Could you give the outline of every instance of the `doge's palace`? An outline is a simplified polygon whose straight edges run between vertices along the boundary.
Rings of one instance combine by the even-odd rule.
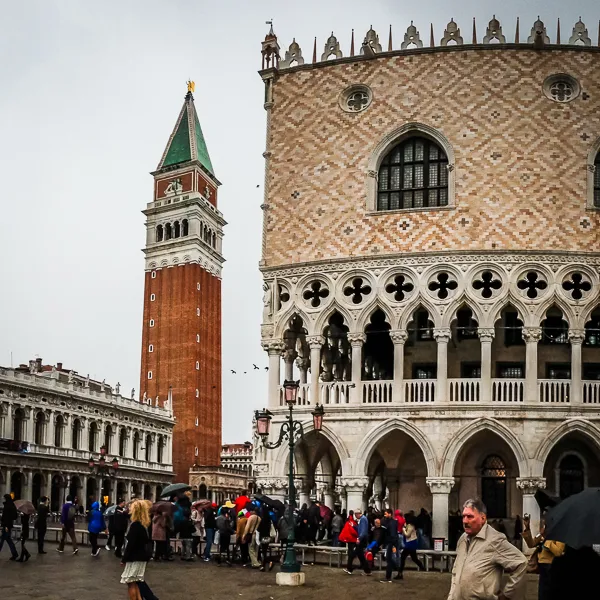
[[[265,283],[262,344],[269,357],[268,406],[277,432],[285,412],[281,385],[284,379],[300,380],[298,418],[305,423],[305,436],[294,458],[301,503],[318,494],[326,503],[355,508],[370,503],[417,511],[422,507],[433,511],[433,536],[448,538],[448,513],[457,511],[468,497],[479,495],[488,506],[490,518],[509,519],[527,512],[539,518],[534,495],[538,488],[561,498],[600,482],[600,308],[599,291],[600,129],[600,49],[581,20],[559,40],[545,23],[518,24],[514,37],[495,18],[484,28],[450,21],[442,35],[427,31],[427,40],[412,23],[398,40],[373,31],[350,39],[349,53],[334,35],[305,53],[296,40],[283,52],[272,28],[261,46],[267,120],[265,195],[261,270]],[[280,498],[286,497],[286,447],[271,453],[257,447],[255,457],[256,486]],[[317,402],[325,406],[323,433],[312,432],[310,411]]]

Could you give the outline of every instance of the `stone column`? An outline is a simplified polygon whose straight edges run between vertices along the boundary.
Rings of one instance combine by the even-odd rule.
[[[67,449],[72,449],[73,431],[73,416],[64,414],[64,434],[63,447]]]
[[[432,515],[433,513],[432,534],[433,538],[444,538],[447,542],[448,538],[448,521],[449,495],[455,482],[454,478],[448,477],[441,477],[437,478],[426,478],[427,484],[430,488],[432,494],[433,502]]]
[[[347,499],[347,510],[354,510],[358,509],[365,510],[366,506],[366,502],[365,493],[369,482],[367,477],[351,477],[347,478],[342,478],[342,484],[345,488]]]
[[[42,472],[40,493],[40,497],[45,496],[49,498],[50,496],[51,473],[46,472]]]
[[[353,386],[351,396],[351,402],[354,404],[362,404],[362,349],[363,345],[366,340],[366,335],[363,333],[350,333],[346,336],[351,346],[352,358],[351,356],[352,384]]]
[[[110,489],[111,504],[113,505],[117,503],[117,490],[118,480],[115,478],[111,479],[110,480],[111,491]]]
[[[393,395],[393,401],[396,403],[401,403],[404,398],[403,379],[404,381],[404,356],[405,344],[408,338],[408,333],[404,330],[394,330],[390,332],[390,337],[394,345],[394,372]]]
[[[538,380],[537,376],[538,362],[538,343],[541,338],[542,332],[541,327],[524,327],[522,330],[522,336],[526,343],[526,374],[525,389],[525,402],[534,403],[538,403]]]
[[[10,493],[11,491],[11,483],[12,473],[11,469],[8,467],[6,468],[5,477],[5,482],[4,493]]]
[[[8,403],[7,408],[7,412],[5,418],[4,425],[5,437],[8,439],[12,439],[14,434],[13,429],[13,418],[14,406]]]
[[[33,421],[33,410],[29,407],[25,407],[24,411],[23,434],[23,440],[31,444],[34,442],[34,429],[35,429]]]
[[[310,369],[311,373],[310,384],[310,403],[313,405],[320,403],[320,376],[321,350],[324,340],[323,336],[309,336],[307,339],[310,349]]]
[[[294,379],[293,370],[294,361],[298,356],[297,352],[293,349],[287,348],[284,353],[284,362],[285,366],[284,371],[284,379],[290,381]]]
[[[494,338],[495,332],[493,328],[478,328],[477,332],[480,340],[481,348],[481,370],[480,383],[481,389],[480,394],[481,402],[486,403],[491,402],[492,396],[492,343]]]
[[[155,463],[157,462],[157,449],[158,445],[157,442],[156,433],[152,433],[151,436],[152,443],[151,446],[150,457],[150,462]],[[156,490],[156,485],[155,487],[155,492]]]
[[[28,470],[24,472],[25,478],[23,493],[23,499],[27,500],[32,501],[33,483],[33,470]]]
[[[582,365],[582,345],[585,339],[585,330],[570,329],[568,335],[571,346],[571,377],[570,404],[580,404],[583,402]]]
[[[80,450],[86,454],[89,452],[89,419],[82,417],[80,417],[81,428],[80,433]]]
[[[437,386],[435,400],[440,403],[444,403],[447,401],[448,389],[448,366],[447,362],[448,344],[451,338],[451,330],[448,328],[434,328],[433,335],[437,343]]]
[[[330,483],[326,483],[323,489],[324,491],[324,501],[325,505],[333,510],[335,505],[334,486]]]
[[[45,445],[52,446],[54,445],[54,429],[55,425],[54,418],[54,410],[47,410],[46,413],[45,441],[44,440]]]
[[[546,488],[546,480],[542,477],[518,477],[516,480],[517,487],[522,491],[523,501],[523,515],[530,514],[530,526],[533,537],[539,532],[540,518],[540,509],[535,497],[537,490]]]
[[[310,500],[309,490],[307,483],[303,480],[298,479],[294,481],[294,485],[296,494],[296,500],[297,508],[301,508],[303,504],[309,504]]]
[[[125,491],[126,496],[126,500],[130,500],[132,496],[132,484],[131,480],[128,480],[126,483],[126,488],[125,486],[126,492]]]
[[[152,499],[153,502],[157,502],[158,501],[157,494],[157,489],[158,485],[157,484],[153,484],[151,487]]]
[[[296,365],[299,371],[300,375],[300,384],[307,384],[307,378],[308,368],[310,364],[310,359],[302,357],[298,357],[296,360]]]
[[[283,340],[268,340],[263,342],[263,347],[268,353],[269,369],[268,392],[268,408],[276,408],[280,406],[279,395],[280,397],[280,370],[281,354],[285,347]]]

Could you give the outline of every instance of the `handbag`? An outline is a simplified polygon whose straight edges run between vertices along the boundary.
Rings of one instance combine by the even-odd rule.
[[[527,573],[535,574],[539,574],[539,551],[537,548],[529,557],[526,569]]]

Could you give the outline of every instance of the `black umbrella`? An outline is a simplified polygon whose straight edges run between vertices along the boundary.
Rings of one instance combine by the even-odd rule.
[[[560,541],[575,549],[592,546],[600,543],[600,488],[587,488],[587,489],[562,501],[548,512],[545,519],[546,523],[546,528],[544,536],[546,539]]]
[[[183,483],[176,483],[168,486],[162,490],[160,497],[163,498],[169,498],[190,490],[192,489],[190,485]]]
[[[275,499],[271,499],[270,497],[260,494],[255,494],[254,497],[255,499],[278,512],[284,512],[286,506],[279,500]]]
[[[535,494],[535,498],[542,512],[544,512],[560,503],[560,498],[555,497],[551,496],[544,491],[540,489],[538,489]]]

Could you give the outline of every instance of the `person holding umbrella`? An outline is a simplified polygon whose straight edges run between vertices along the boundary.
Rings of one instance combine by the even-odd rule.
[[[12,529],[14,525],[14,522],[18,516],[14,501],[10,494],[4,494],[4,504],[2,514],[0,521],[1,532],[0,541],[0,552],[6,540],[12,555],[10,560],[15,560],[19,557],[12,538]]]
[[[14,503],[17,511],[21,513],[21,534],[20,538],[21,546],[21,552],[20,556],[17,560],[17,562],[27,562],[31,555],[26,547],[26,542],[29,538],[29,527],[30,517],[35,511],[33,504],[27,500],[19,500]]]

